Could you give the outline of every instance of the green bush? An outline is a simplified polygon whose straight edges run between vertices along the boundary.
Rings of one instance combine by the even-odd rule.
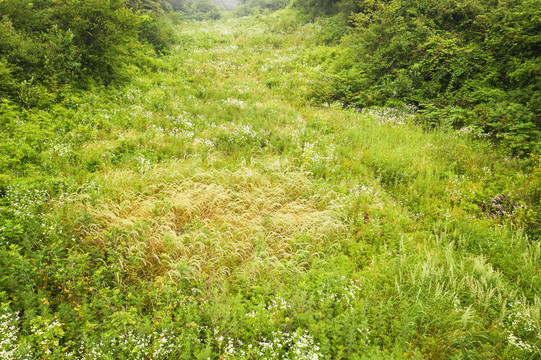
[[[133,65],[145,56],[140,40],[153,46],[158,53],[165,53],[172,42],[171,26],[166,20],[161,6],[152,1],[130,1],[128,5],[125,0],[77,0],[66,2],[47,0],[34,1],[26,0],[5,0],[0,3],[0,77],[3,85],[0,91],[0,95],[18,102],[26,106],[41,106],[52,103],[65,85],[88,86],[92,84],[107,84],[131,77]]]
[[[456,110],[446,122],[456,127],[475,126],[491,136],[515,155],[536,151],[539,147],[541,123],[541,59],[536,51],[541,44],[537,34],[541,26],[541,9],[530,0],[504,1],[497,4],[475,1],[440,0],[436,1],[407,2],[396,0],[383,2],[360,0],[353,9],[343,7],[344,11],[351,11],[349,34],[342,35],[340,47],[348,54],[340,58],[324,59],[325,71],[333,80],[334,91],[328,92],[328,100],[338,100],[359,107],[382,105],[413,104],[424,110],[424,118],[429,119],[428,113],[435,114],[431,106],[440,109],[438,116],[445,116],[449,109],[465,109],[458,122]],[[314,12],[315,4],[296,2],[308,12]],[[331,9],[333,4],[317,3],[324,8]],[[327,28],[322,33],[334,32],[334,28]]]

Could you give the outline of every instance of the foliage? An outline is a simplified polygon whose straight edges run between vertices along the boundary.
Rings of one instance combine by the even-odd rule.
[[[162,55],[168,52],[173,43],[174,35],[170,17],[166,16],[166,12],[172,11],[170,5],[164,0],[157,1],[151,0],[127,0],[126,7],[130,9],[140,16],[139,37],[142,41],[151,44],[157,53]]]
[[[42,106],[58,101],[65,87],[93,84],[106,84],[127,79],[132,76],[134,60],[145,56],[138,39],[139,37],[155,46],[161,52],[165,51],[170,44],[172,36],[156,9],[136,10],[136,2],[131,2],[132,9],[128,8],[124,0],[110,0],[74,1],[64,2],[51,0],[31,1],[6,0],[0,3],[0,61],[2,68],[0,75],[3,84],[1,92],[2,97],[16,101],[26,106]]]
[[[445,0],[416,2],[395,0],[382,2],[362,0],[342,10],[345,16],[349,15],[350,33],[342,37],[340,49],[345,54],[339,58],[322,57],[319,61],[333,81],[331,92],[318,95],[328,101],[339,100],[357,107],[363,107],[387,104],[393,106],[400,103],[410,104],[420,107],[426,120],[434,114],[433,122],[446,113],[445,107],[466,109],[472,115],[464,118],[460,125],[477,126],[515,155],[539,151],[541,128],[539,101],[541,78],[539,53],[533,49],[539,48],[540,9],[535,0],[489,2]],[[300,7],[311,13],[317,8],[308,3],[299,3]],[[443,112],[436,114],[429,106],[434,106]],[[330,9],[330,5],[320,4],[323,9]]]
[[[270,13],[276,11],[285,7],[288,5],[288,1],[284,0],[239,0],[236,7],[233,10],[234,16],[239,17],[255,15],[262,13]]]
[[[218,6],[216,1],[208,0],[167,0],[172,9],[182,13],[185,18],[196,20],[215,19],[219,19],[221,16],[220,10],[223,10]]]
[[[327,56],[337,61],[350,51],[334,47],[321,33],[327,23],[303,23],[299,14],[288,11],[260,17],[183,23],[174,28],[179,44],[127,82],[86,91],[73,88],[61,92],[63,99],[40,108],[4,99],[0,105],[0,358],[131,359],[347,359],[536,358],[540,357],[541,225],[541,161],[537,155],[515,159],[488,141],[479,124],[454,132],[445,128],[446,122],[467,123],[473,109],[427,107],[431,115],[419,120],[411,108],[374,108],[361,111],[338,102],[311,106],[316,85],[332,92],[333,86],[315,60]],[[15,67],[1,73],[8,78]],[[355,67],[346,75],[355,78]]]

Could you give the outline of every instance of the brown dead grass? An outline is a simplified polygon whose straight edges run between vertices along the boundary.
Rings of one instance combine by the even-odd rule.
[[[217,280],[233,276],[254,276],[272,271],[300,272],[318,253],[318,249],[329,245],[345,228],[335,204],[338,196],[329,190],[317,190],[307,174],[297,170],[274,170],[243,167],[236,170],[205,168],[188,163],[176,161],[155,167],[141,173],[125,170],[108,173],[98,181],[102,184],[100,197],[96,202],[76,200],[74,213],[84,213],[92,219],[92,225],[79,226],[84,238],[111,246],[124,246],[130,255],[140,258],[145,274],[166,275],[173,279],[181,277],[193,279],[208,278]],[[120,235],[111,240],[112,228]]]

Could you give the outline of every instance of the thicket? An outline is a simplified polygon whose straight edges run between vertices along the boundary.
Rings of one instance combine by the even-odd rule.
[[[323,38],[326,42],[340,42],[333,50],[326,47],[313,51],[308,60],[321,64],[325,77],[314,94],[314,100],[322,102],[339,100],[360,108],[376,105],[410,104],[419,109],[421,123],[431,126],[442,124],[457,128],[469,126],[475,131],[488,134],[498,143],[515,155],[539,151],[541,120],[541,7],[537,0],[512,0],[490,1],[468,0],[393,0],[385,1],[363,0],[327,1],[297,0],[292,4],[313,16],[330,17],[327,33]]]
[[[211,0],[166,0],[169,8],[180,14],[185,18],[194,20],[198,20],[219,19],[221,16],[221,10],[235,6],[226,0],[217,5],[218,3]]]
[[[79,0],[69,1],[47,0],[5,0],[0,3],[0,91],[0,97],[27,106],[44,106],[60,100],[73,88],[87,88],[94,85],[105,85],[126,79],[133,75],[133,70],[135,65],[144,63],[150,46],[160,53],[165,52],[172,42],[172,32],[165,19],[163,5],[151,0]]]
[[[239,0],[238,5],[234,10],[234,15],[239,17],[257,14],[274,12],[287,6],[289,2],[288,0]]]

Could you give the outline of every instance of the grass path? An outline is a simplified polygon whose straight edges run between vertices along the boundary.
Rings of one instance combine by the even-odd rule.
[[[309,57],[318,45],[319,24],[295,25],[285,12],[266,17],[181,24],[176,49],[118,93],[86,94],[70,117],[82,125],[52,141],[57,143],[42,153],[43,167],[74,185],[51,201],[34,199],[48,230],[38,230],[49,239],[35,277],[42,277],[42,326],[52,328],[49,338],[73,350],[74,358],[354,359],[539,358],[541,342],[541,245],[522,230],[531,223],[540,168],[527,170],[515,159],[506,159],[469,132],[423,131],[406,110],[380,109],[357,111],[337,104],[315,105],[318,86],[328,81]],[[494,205],[494,198],[504,193],[509,202]],[[24,194],[11,188],[12,198]],[[61,319],[56,328],[52,319]]]

